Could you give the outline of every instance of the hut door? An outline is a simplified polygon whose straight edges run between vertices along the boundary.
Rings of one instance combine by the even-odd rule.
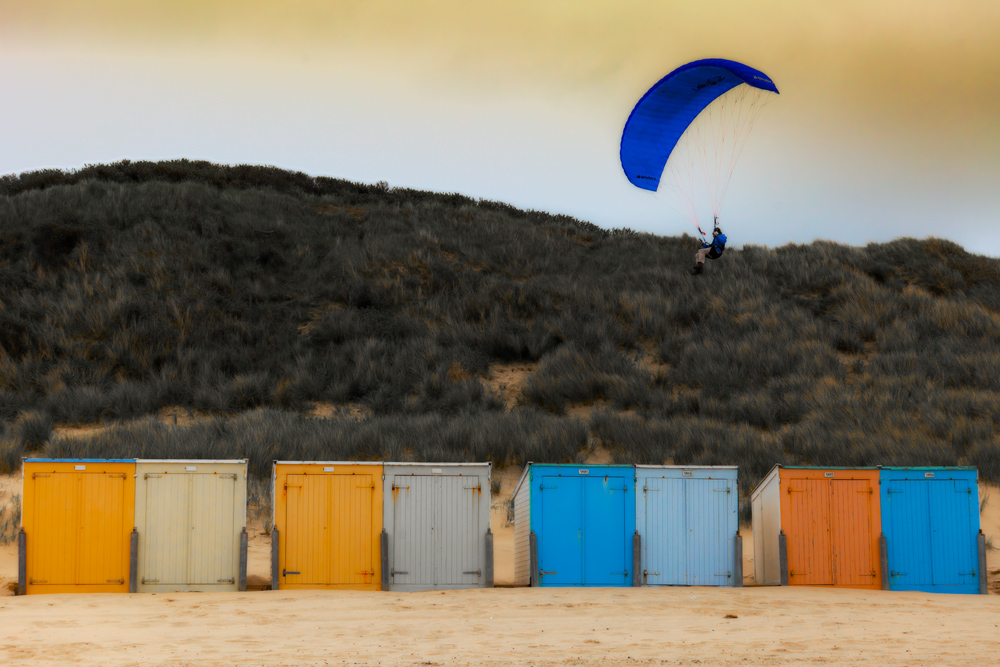
[[[684,480],[685,492],[685,540],[686,548],[685,583],[689,585],[730,585],[732,569],[731,560],[731,542],[733,538],[730,517],[730,503],[734,491],[727,480],[690,478]]]
[[[626,504],[634,501],[628,494],[627,481],[621,477],[586,477],[582,479],[584,486],[584,518],[583,522],[584,552],[584,585],[623,585],[630,574],[631,564],[626,559],[626,530],[625,526]]]
[[[479,526],[481,487],[478,477],[459,476],[397,475],[394,482],[393,496],[394,508],[394,534],[392,542],[392,584],[405,585],[438,586],[478,584],[481,580],[481,560],[482,534]]]
[[[790,528],[787,540],[789,583],[801,585],[830,585],[834,583],[832,562],[830,506],[830,481],[825,479],[789,479],[787,488],[789,496]]]
[[[229,583],[236,584],[238,561],[236,551],[238,547],[237,537],[233,531],[237,477],[235,473],[223,474],[190,474],[190,490],[191,518],[190,541],[187,557],[189,583],[193,585],[215,585]]]
[[[46,473],[33,473],[30,483],[34,485],[32,496],[37,529],[29,537],[32,542],[28,552],[28,570],[33,584],[70,585],[79,583],[76,565],[80,546],[79,534],[80,494],[79,473]]]
[[[877,566],[873,549],[874,539],[871,522],[874,490],[868,480],[834,479],[830,480],[832,552],[833,556],[833,583],[840,586],[873,586],[877,576]]]
[[[479,527],[480,507],[482,500],[482,487],[478,477],[460,476],[438,476],[439,501],[435,509],[435,536],[437,544],[437,557],[435,563],[435,585],[476,585],[482,581],[482,564],[483,533]]]
[[[544,585],[579,585],[583,584],[583,514],[582,507],[584,478],[572,477],[544,476],[541,481],[540,490],[541,521],[538,536],[538,562],[540,573],[540,583]]]
[[[29,554],[30,583],[36,585],[123,585],[127,583],[128,565],[123,556],[122,547],[127,541],[124,525],[126,477],[124,473],[39,473],[33,475],[36,523],[39,527],[31,537],[33,541]]]
[[[409,476],[397,475],[393,483],[394,517],[393,551],[391,581],[398,585],[424,585],[429,586],[434,584],[434,564],[437,557],[433,526],[436,511],[435,498],[435,478],[428,476]]]
[[[373,488],[371,474],[302,475],[287,475],[286,528],[281,543],[285,564],[281,573],[283,584],[337,585],[370,584],[374,575],[372,524],[372,504]]]
[[[685,543],[686,534],[684,504],[684,479],[677,478],[647,477],[643,481],[643,488],[645,517],[642,549],[644,553],[643,563],[645,583],[649,585],[686,585],[686,550],[677,547]]]
[[[171,475],[163,473],[148,473],[144,475],[145,497],[145,534],[141,536],[142,579],[141,584],[170,585],[183,585],[187,584],[188,548],[191,533],[189,479],[187,475]]]
[[[886,534],[889,560],[890,589],[905,589],[930,585],[932,581],[931,546],[931,527],[929,499],[930,484],[912,480],[889,480],[886,496],[888,522],[882,526]]]
[[[978,512],[978,494],[974,493],[974,487],[966,480],[937,480],[929,482],[930,548],[933,574],[932,583],[936,586],[965,586],[969,592],[976,593],[978,586],[978,555],[970,538],[973,533],[973,512]]]

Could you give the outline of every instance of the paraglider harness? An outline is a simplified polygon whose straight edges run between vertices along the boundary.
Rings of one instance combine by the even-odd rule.
[[[712,248],[706,255],[706,259],[717,259],[723,254],[727,240],[726,236],[722,234],[721,230],[717,225],[717,216],[714,221],[716,225],[713,231],[714,236],[712,242],[707,244],[703,239],[701,248]],[[703,236],[707,236],[698,226],[698,230]]]

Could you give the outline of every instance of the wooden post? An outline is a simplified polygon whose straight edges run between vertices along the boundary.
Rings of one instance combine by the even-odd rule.
[[[986,556],[986,539],[984,534],[981,529],[977,537],[978,557],[979,589],[979,593],[983,595],[988,595],[988,589],[987,565]]]
[[[27,544],[26,534],[22,526],[18,534],[18,572],[17,595],[21,596],[26,595],[27,574],[26,571],[26,556]]]
[[[632,583],[632,587],[642,587],[641,557],[641,536],[636,529],[633,536]]]
[[[391,575],[389,564],[389,550],[388,535],[385,529],[383,529],[380,536],[381,579],[381,591],[390,591]]]
[[[780,580],[780,586],[789,586],[789,576],[787,552],[787,541],[785,533],[783,531],[779,531],[779,558]]]
[[[243,527],[240,536],[240,551],[239,560],[238,591],[246,591],[247,568],[248,548],[248,536],[246,527]]]
[[[485,562],[484,569],[483,586],[489,588],[494,587],[494,536],[488,527],[485,537]]]
[[[279,552],[279,547],[280,537],[278,528],[273,527],[271,537],[271,590],[278,590],[280,586]]]
[[[880,563],[882,581],[881,590],[890,590],[890,572],[888,562],[887,543],[887,539],[884,533],[880,533],[879,541]]]
[[[530,579],[530,586],[537,587],[540,585],[539,569],[537,546],[537,537],[534,531],[530,531],[529,536],[529,557]]]
[[[138,532],[134,526],[130,536],[130,554],[129,577],[129,593],[136,593],[138,580]]]
[[[734,541],[734,550],[733,587],[743,587],[743,554],[742,535],[737,531]]]

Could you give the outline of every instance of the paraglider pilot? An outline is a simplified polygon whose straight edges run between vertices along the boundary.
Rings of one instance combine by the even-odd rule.
[[[701,247],[697,252],[695,256],[695,265],[691,271],[692,275],[697,275],[702,273],[705,259],[717,259],[723,254],[727,239],[720,228],[716,225],[713,231],[713,239],[711,243],[702,242]],[[717,217],[715,223],[717,224]]]

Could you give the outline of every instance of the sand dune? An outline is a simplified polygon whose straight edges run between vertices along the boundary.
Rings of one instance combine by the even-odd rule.
[[[10,596],[4,585],[0,599],[0,665],[414,665],[910,665],[995,664],[1000,653],[1000,597],[942,595],[807,588],[500,589],[399,594],[387,593],[312,591],[210,594]],[[496,508],[492,518],[496,541],[496,582],[505,584],[512,576],[512,528],[503,525],[503,508]],[[251,527],[249,574],[268,577],[269,539],[258,522]],[[982,518],[985,533],[1000,543],[1000,491],[992,487]],[[0,547],[0,579],[9,582],[16,578],[16,549],[8,545]],[[1000,573],[1000,551],[989,551],[992,587]],[[18,489],[13,478],[0,478],[0,497]],[[746,572],[752,573],[752,541],[746,528]]]

